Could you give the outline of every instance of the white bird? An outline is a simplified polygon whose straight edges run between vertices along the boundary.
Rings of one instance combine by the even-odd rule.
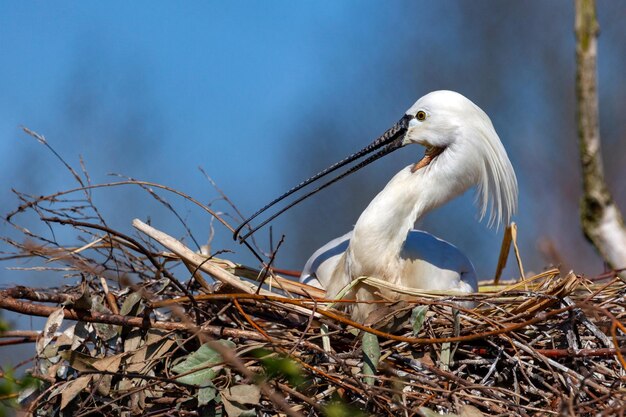
[[[378,158],[400,147],[411,144],[426,146],[425,156],[416,163],[406,167],[396,174],[360,215],[352,231],[331,241],[316,251],[305,266],[300,280],[326,289],[328,298],[335,298],[340,291],[355,279],[364,276],[376,277],[394,285],[426,290],[451,290],[467,292],[477,291],[476,273],[469,259],[453,245],[426,232],[413,229],[414,223],[423,216],[474,186],[477,186],[477,202],[482,220],[489,208],[489,225],[508,223],[517,206],[517,179],[506,152],[488,116],[477,106],[461,94],[450,91],[435,91],[424,96],[408,109],[403,118],[382,136],[363,150],[334,165],[296,187],[258,212],[251,219],[271,206],[309,183],[362,156],[382,147],[381,151],[351,170],[326,184],[322,188]],[[360,283],[356,285],[345,297],[365,301],[377,300],[376,292],[388,299],[402,298],[393,290],[374,287]],[[352,318],[363,323],[374,308],[374,304],[356,304],[352,312]],[[292,205],[311,195],[315,190],[296,201]]]

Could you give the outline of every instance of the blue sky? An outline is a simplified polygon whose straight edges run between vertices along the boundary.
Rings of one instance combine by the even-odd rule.
[[[112,179],[106,174],[114,172],[169,185],[206,202],[218,196],[196,168],[201,166],[247,215],[296,183],[371,141],[399,118],[418,97],[435,89],[454,89],[468,96],[490,115],[513,161],[520,183],[520,241],[528,269],[537,271],[549,263],[539,246],[547,239],[556,245],[567,265],[587,273],[601,272],[602,264],[582,238],[577,223],[578,177],[573,106],[574,92],[573,8],[570,1],[514,3],[494,1],[388,2],[354,1],[191,2],[2,2],[0,17],[0,207],[5,214],[18,203],[10,192],[11,186],[32,194],[46,194],[74,186],[71,178],[44,148],[20,131],[22,124],[40,133],[76,168],[81,154],[95,183]],[[277,260],[278,266],[298,269],[315,248],[349,229],[368,202],[398,169],[413,161],[421,150],[401,151],[311,199],[274,222],[275,234],[286,233],[287,241]],[[600,70],[607,169],[615,179],[622,171],[617,157],[624,137],[618,121],[623,111],[625,61],[624,7],[617,1],[599,2],[602,29]],[[488,277],[495,267],[501,234],[478,223],[470,193],[426,218],[420,226],[453,242],[470,256],[482,277]],[[128,232],[132,218],[150,218],[155,226],[181,238],[185,234],[170,213],[158,207],[140,190],[125,189],[96,195],[96,200],[114,226]],[[208,236],[209,217],[179,200],[172,199],[201,241]],[[213,249],[232,248],[231,259],[253,265],[251,256],[231,242],[229,233],[218,227]],[[22,281],[44,286],[45,282],[40,275],[1,272],[0,283]],[[624,201],[626,191],[620,181],[613,181],[619,201]],[[262,243],[268,242],[266,230],[257,236]],[[35,230],[44,230],[40,224],[28,223]],[[3,235],[14,232],[3,224]],[[72,235],[62,236],[70,245]]]

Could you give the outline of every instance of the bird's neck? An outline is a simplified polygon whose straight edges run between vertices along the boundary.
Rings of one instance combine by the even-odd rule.
[[[351,279],[366,275],[390,279],[396,278],[387,275],[394,270],[394,263],[399,262],[402,248],[409,232],[413,227],[416,221],[430,211],[440,206],[460,194],[468,188],[468,184],[437,174],[440,167],[429,166],[412,173],[410,165],[393,177],[383,190],[376,196],[361,215],[356,223],[347,253]]]

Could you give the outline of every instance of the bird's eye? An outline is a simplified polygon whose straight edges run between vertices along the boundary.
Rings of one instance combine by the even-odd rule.
[[[423,111],[421,110],[417,112],[415,118],[420,121],[424,121],[426,118],[426,113]]]

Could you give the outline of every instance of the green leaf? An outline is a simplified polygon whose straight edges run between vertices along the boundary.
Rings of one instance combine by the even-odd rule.
[[[10,329],[10,326],[5,320],[1,319],[0,320],[0,332],[6,331]]]
[[[214,366],[219,364],[224,361],[219,353],[207,345],[202,345],[198,350],[187,356],[185,360],[172,367],[172,371],[177,374],[187,374],[176,378],[180,382],[203,387],[209,385],[211,380],[216,376],[219,370],[212,369]],[[235,344],[231,341],[225,340],[220,340],[217,342],[229,348],[234,348]]]
[[[440,358],[440,369],[445,370],[443,371],[448,371],[451,361],[451,343],[447,342],[443,343],[442,343],[441,347]]]
[[[292,387],[297,387],[302,385],[307,382],[304,372],[299,364],[294,360],[288,356],[278,355],[267,349],[256,349],[250,353],[259,359],[266,372],[269,379],[274,379],[277,377],[285,377]]]
[[[120,309],[120,315],[138,315],[143,309],[143,305],[139,304],[138,308],[134,308],[137,304],[142,299],[141,295],[137,292],[133,292],[126,297]]]
[[[96,332],[104,341],[109,340],[118,335],[118,333],[121,329],[121,326],[114,325],[106,323],[95,323],[94,321],[93,325]],[[111,310],[105,306],[105,302],[103,298],[99,296],[93,296],[91,299],[92,302],[91,311],[93,311],[104,314],[112,314]]]
[[[59,352],[59,356],[64,359],[68,361],[69,365],[70,366],[78,371],[90,371],[94,369],[92,365],[99,359],[84,354],[77,351],[63,351]]]
[[[213,384],[209,382],[207,386],[200,388],[198,392],[198,405],[201,406],[205,405],[212,401],[218,397],[218,392],[216,388]]]
[[[179,382],[196,386],[203,387],[210,383],[215,376],[217,376],[218,372],[210,368],[202,369],[192,373],[176,378]]]
[[[369,385],[374,385],[375,380],[372,376],[376,375],[377,366],[381,355],[379,343],[376,335],[369,333],[363,333],[362,340],[362,347],[364,356],[363,373],[365,375],[364,382]]]
[[[323,415],[326,417],[365,417],[366,415],[363,411],[351,405],[345,403],[341,401],[333,401],[323,407]]]
[[[421,330],[426,317],[426,314],[429,308],[428,306],[417,306],[412,310],[411,321],[413,323],[412,330],[413,328],[413,333],[416,337]]]

